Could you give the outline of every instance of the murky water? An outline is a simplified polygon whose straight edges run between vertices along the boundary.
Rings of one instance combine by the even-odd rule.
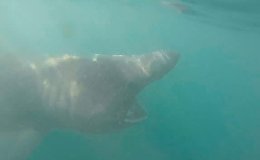
[[[98,1],[66,0],[0,0],[0,51],[4,53],[13,53],[23,55],[31,55],[40,54],[45,56],[58,55],[69,53],[83,56],[95,53],[108,54],[118,53],[123,54],[133,54],[148,53],[155,50],[171,50],[179,52],[182,56],[176,68],[161,80],[154,83],[146,88],[139,96],[139,101],[147,110],[149,118],[140,124],[125,130],[109,134],[94,135],[82,134],[75,131],[56,130],[47,135],[30,156],[28,160],[83,160],[87,159],[98,160],[110,159],[117,160],[147,159],[152,160],[220,160],[256,160],[260,158],[260,136],[260,84],[260,53],[260,12],[259,8],[260,4],[257,0],[231,0],[214,0],[210,1],[202,0],[146,0],[142,1],[134,0],[120,0],[116,1],[102,0]]]

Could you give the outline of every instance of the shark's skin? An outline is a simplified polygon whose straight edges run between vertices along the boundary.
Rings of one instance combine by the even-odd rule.
[[[137,103],[135,98],[140,91],[148,84],[160,78],[174,67],[177,62],[179,55],[175,53],[163,52],[158,51],[150,54],[138,55],[97,55],[87,58],[67,55],[54,58],[49,58],[43,61],[31,61],[11,56],[2,56],[0,59],[0,159],[7,160],[23,160],[31,151],[41,139],[42,136],[52,129],[72,129],[87,133],[104,133],[128,127],[146,118],[145,110]]]

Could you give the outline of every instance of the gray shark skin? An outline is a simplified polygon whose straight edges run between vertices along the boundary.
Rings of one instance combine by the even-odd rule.
[[[145,119],[146,113],[136,100],[136,96],[145,86],[154,81],[159,79],[173,68],[176,64],[179,57],[176,53],[159,51],[148,54],[140,55],[96,55],[87,58],[68,55],[52,58],[42,61],[31,61],[11,56],[0,56],[0,159],[11,160],[23,160],[40,141],[43,135],[53,129],[71,129],[86,133],[104,133],[114,131],[131,126]]]

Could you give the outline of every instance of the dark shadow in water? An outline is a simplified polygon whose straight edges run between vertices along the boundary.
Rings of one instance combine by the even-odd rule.
[[[247,31],[260,32],[260,9],[259,11],[260,2],[254,1],[246,1],[230,2],[218,0],[213,1],[195,0],[169,1],[171,0],[166,1],[161,1],[162,5],[184,15],[189,19],[208,24],[223,28],[235,30],[240,31]]]

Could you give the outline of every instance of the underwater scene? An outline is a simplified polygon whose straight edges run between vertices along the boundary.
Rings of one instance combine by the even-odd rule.
[[[0,0],[0,84],[0,139],[0,160],[260,160],[260,154],[260,1],[256,0]],[[20,65],[20,61],[5,59],[3,55],[15,55],[22,58],[27,64],[28,59],[36,57],[50,58],[63,56],[63,58],[51,59],[47,63],[54,66],[64,60],[73,60],[64,69],[63,80],[49,69],[41,71],[50,78],[42,81],[45,90],[56,93],[56,87],[68,81],[74,73],[84,80],[84,75],[91,75],[90,79],[96,86],[101,92],[97,92],[95,88],[91,92],[84,91],[86,97],[74,99],[73,104],[85,104],[87,99],[97,106],[109,106],[106,98],[117,93],[117,97],[113,97],[113,109],[109,110],[110,118],[103,114],[96,120],[89,122],[81,119],[70,122],[68,117],[62,115],[57,108],[50,110],[37,98],[32,74],[23,70],[24,63]],[[131,77],[126,93],[119,90],[124,84],[113,70],[124,70],[124,77],[132,76],[138,69],[125,67],[125,64],[134,64],[148,76],[153,73],[157,75],[151,79],[140,80],[140,77]],[[124,124],[112,124],[111,116],[118,115],[118,109],[124,113]],[[73,82],[70,86],[70,96],[76,95],[85,88]],[[93,58],[89,65],[78,61],[79,57],[90,57],[98,53],[102,58]],[[72,119],[89,114],[93,109],[79,109]],[[100,84],[97,75],[103,77],[110,77]],[[99,60],[103,63],[96,69],[93,63]],[[47,110],[50,117],[43,114],[37,114],[31,111],[44,112]],[[31,130],[24,129],[25,123],[35,127]],[[46,102],[50,106],[57,102],[54,98]],[[31,70],[37,70],[37,65],[30,63]],[[106,62],[109,57],[117,57],[115,61]],[[74,71],[70,66],[74,62],[78,65]],[[120,107],[129,106],[127,112]],[[65,97],[62,105],[67,106]],[[82,86],[89,85],[83,82]],[[27,104],[31,105],[29,111]],[[53,129],[46,131],[48,127]],[[84,130],[87,125],[88,129]]]

